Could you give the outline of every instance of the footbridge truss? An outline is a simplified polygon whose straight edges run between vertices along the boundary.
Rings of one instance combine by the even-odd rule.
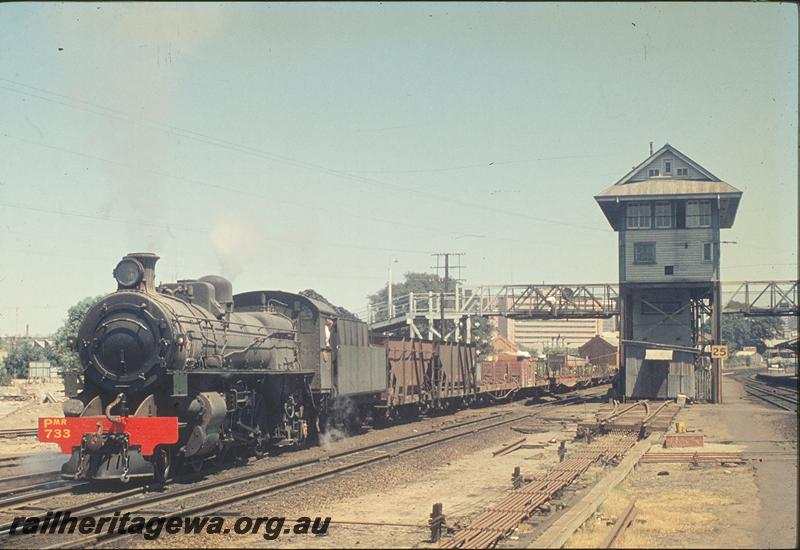
[[[542,319],[608,318],[619,314],[619,284],[538,284],[458,286],[454,293],[411,293],[394,298],[391,303],[370,304],[363,317],[374,331],[390,331],[406,326],[420,338],[440,337],[433,324],[443,316],[447,320],[459,320],[476,316],[501,316],[514,319]],[[734,281],[721,283],[722,313],[752,316],[783,316],[798,315],[798,280],[786,281]],[[426,321],[425,336],[417,329],[418,321]],[[460,339],[458,322],[454,334],[446,335]],[[471,325],[466,323],[466,331]]]

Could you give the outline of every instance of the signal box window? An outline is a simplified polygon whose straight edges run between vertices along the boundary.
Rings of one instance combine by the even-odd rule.
[[[706,200],[700,201],[688,201],[686,208],[686,228],[711,227],[711,206],[710,201]]]
[[[688,176],[688,168],[677,168],[677,175],[680,176]]]
[[[703,262],[709,262],[713,261],[713,250],[712,243],[703,243]]]
[[[648,171],[649,177],[651,177],[659,176],[659,170],[657,169],[649,169],[649,173]]]
[[[649,203],[634,203],[627,206],[627,229],[649,229],[651,226],[651,208]]]
[[[666,160],[664,164],[664,170],[665,174],[670,174],[672,170],[672,161],[670,160]]]
[[[660,201],[655,203],[655,228],[670,228],[672,224],[672,214],[671,203],[667,201]]]
[[[634,255],[633,264],[656,264],[656,242],[640,242],[638,243],[634,243]]]

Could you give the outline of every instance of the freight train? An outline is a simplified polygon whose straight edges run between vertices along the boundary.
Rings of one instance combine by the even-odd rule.
[[[64,417],[39,418],[39,440],[58,444],[69,459],[62,467],[63,478],[124,481],[151,477],[162,483],[176,467],[200,470],[209,462],[220,464],[229,459],[245,461],[252,456],[260,457],[277,448],[307,445],[330,425],[358,425],[367,418],[378,424],[401,417],[462,408],[477,402],[495,401],[547,391],[564,385],[558,374],[541,371],[541,366],[518,361],[509,364],[477,363],[474,347],[461,343],[436,342],[371,335],[366,323],[323,300],[301,294],[272,290],[259,290],[233,295],[231,283],[218,275],[155,285],[155,253],[126,254],[113,271],[118,289],[101,299],[86,312],[74,343],[82,368],[83,387],[64,403]],[[609,373],[588,374],[590,382],[604,382]]]

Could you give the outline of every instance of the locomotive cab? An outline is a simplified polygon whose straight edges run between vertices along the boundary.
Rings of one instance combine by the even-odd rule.
[[[234,306],[237,311],[251,312],[258,311],[273,312],[291,318],[297,327],[300,361],[304,369],[314,373],[311,386],[320,419],[318,428],[323,430],[331,424],[357,429],[358,422],[370,414],[373,407],[387,387],[387,360],[385,347],[371,344],[367,324],[351,314],[337,309],[321,299],[302,294],[271,290],[241,293],[234,296]]]

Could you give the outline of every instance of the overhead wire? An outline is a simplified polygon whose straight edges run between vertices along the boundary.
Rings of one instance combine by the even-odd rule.
[[[508,216],[524,218],[540,223],[561,225],[606,233],[610,230],[596,227],[535,216],[502,208],[496,208],[482,204],[477,204],[450,196],[440,195],[408,188],[402,185],[366,177],[347,171],[332,168],[315,163],[281,155],[218,138],[199,132],[172,125],[168,125],[134,116],[120,110],[107,108],[81,99],[77,99],[41,88],[0,77],[1,81],[28,88],[101,109],[102,111],[83,109],[67,103],[7,87],[0,88],[17,94],[26,95],[104,116],[113,116],[117,118],[124,118],[137,123],[144,123],[175,135],[208,144],[272,161],[323,172],[334,176],[372,185],[377,185],[392,188],[404,193],[413,194],[435,200],[502,214]],[[111,115],[101,112],[108,111]]]
[[[109,217],[92,215],[63,209],[50,209],[39,207],[9,203],[0,201],[0,206],[15,209],[77,217],[80,218],[107,221],[129,225],[141,225],[171,230],[173,229],[197,233],[202,232],[211,232],[213,228],[200,226],[191,227],[179,225],[156,223],[143,220],[129,220]],[[371,250],[417,254],[429,254],[428,250],[420,250],[386,247],[376,247],[364,245],[341,243],[329,241],[315,240],[314,244],[329,247],[351,248]],[[271,240],[288,244],[301,245],[309,243],[302,241],[282,238],[278,239],[271,238]]]

